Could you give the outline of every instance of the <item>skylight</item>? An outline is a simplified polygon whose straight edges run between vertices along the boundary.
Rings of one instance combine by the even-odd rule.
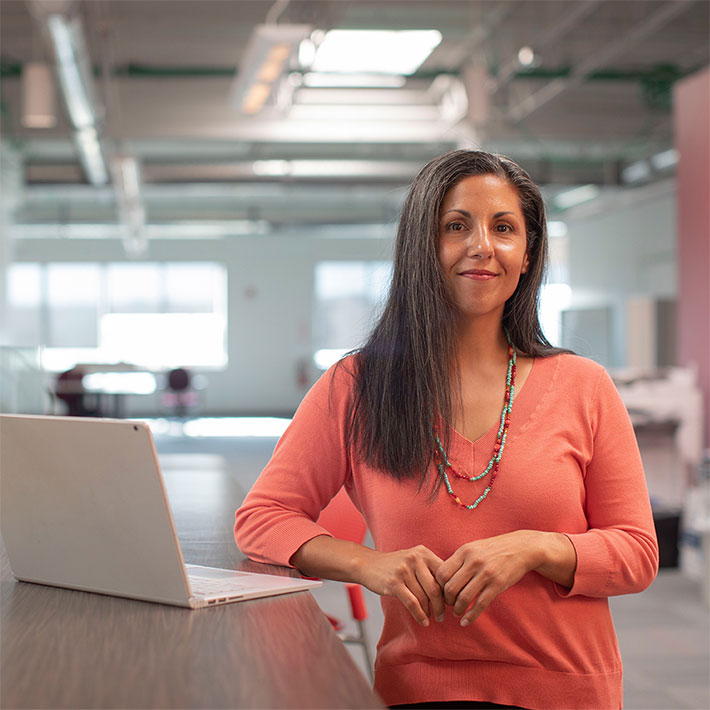
[[[422,64],[441,41],[442,35],[438,30],[330,30],[318,48],[311,69],[316,72],[375,73],[406,75],[413,74]]]

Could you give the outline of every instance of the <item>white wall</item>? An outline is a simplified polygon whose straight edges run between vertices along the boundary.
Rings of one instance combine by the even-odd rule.
[[[199,241],[181,240],[152,242],[145,260],[194,260],[217,261],[225,265],[228,277],[228,366],[223,372],[205,371],[209,383],[203,394],[202,412],[210,414],[290,413],[297,407],[307,388],[297,382],[298,361],[307,360],[311,383],[318,374],[312,364],[311,337],[311,317],[313,305],[313,279],[315,264],[322,260],[378,260],[391,258],[391,238],[331,238],[292,231],[275,236],[237,237],[232,239]],[[15,258],[22,261],[119,261],[126,258],[120,243],[101,240],[28,240],[18,243]],[[140,415],[160,407],[157,397],[129,397],[126,409],[129,414]],[[339,237],[342,230],[334,226],[331,237]],[[363,233],[372,231],[365,225]]]
[[[610,307],[612,311],[610,367],[622,367],[626,365],[626,323],[627,302],[635,297],[674,298],[676,293],[676,271],[675,182],[669,181],[618,193],[592,203],[589,207],[579,208],[566,216],[569,234],[569,274],[572,291],[572,308]]]
[[[20,154],[4,141],[0,145],[0,345],[7,344],[9,340],[7,330],[7,293],[6,272],[7,266],[12,260],[13,244],[10,235],[12,220],[12,213],[21,197],[22,187],[22,164]]]
[[[202,412],[209,414],[263,413],[290,413],[296,408],[306,390],[297,380],[299,362],[308,362],[310,382],[318,375],[311,361],[311,320],[313,308],[313,277],[315,264],[321,260],[379,260],[391,258],[393,225],[383,238],[354,238],[353,234],[373,232],[370,226],[332,229],[309,233],[294,230],[276,235],[214,240],[169,240],[152,242],[145,260],[201,260],[222,262],[227,268],[229,289],[228,366],[223,372],[206,372],[209,384],[203,395]],[[569,233],[569,270],[574,308],[609,306],[612,310],[612,352],[608,366],[626,366],[626,301],[637,296],[666,298],[675,296],[675,190],[672,181],[621,193],[584,210],[580,208],[566,215]],[[126,258],[120,242],[48,239],[17,242],[13,257],[22,261],[118,261]],[[160,410],[160,397],[134,397],[127,402],[127,412],[137,415]]]

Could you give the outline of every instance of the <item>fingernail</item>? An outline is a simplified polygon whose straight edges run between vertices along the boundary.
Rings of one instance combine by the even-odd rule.
[[[461,627],[465,627],[469,625],[471,623],[469,619],[467,618],[465,618],[461,620],[460,625]]]
[[[443,622],[445,618],[445,614],[443,613],[442,613],[436,617],[436,620],[439,622]]]
[[[429,625],[429,621],[428,619],[424,619],[421,623],[422,626],[428,627]]]

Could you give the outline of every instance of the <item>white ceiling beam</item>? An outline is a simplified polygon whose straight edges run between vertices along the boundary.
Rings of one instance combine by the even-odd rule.
[[[343,121],[354,123],[362,121],[374,122],[397,122],[400,126],[406,122],[417,122],[421,121],[432,122],[436,125],[441,121],[442,116],[439,106],[430,104],[428,105],[296,105],[290,107],[288,114],[289,121],[303,122],[318,121],[322,122],[337,121]]]
[[[359,106],[363,105],[378,106],[407,106],[430,105],[431,101],[428,91],[431,81],[423,84],[421,89],[400,89],[320,88],[301,88],[294,95],[294,105],[338,105]]]

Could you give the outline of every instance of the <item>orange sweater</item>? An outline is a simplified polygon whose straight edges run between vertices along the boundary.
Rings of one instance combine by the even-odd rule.
[[[387,704],[456,700],[478,700],[542,710],[622,707],[622,666],[607,597],[644,590],[655,577],[658,561],[657,544],[640,455],[626,409],[605,369],[590,360],[566,354],[536,359],[526,383],[515,397],[509,434],[495,485],[485,502],[472,512],[454,505],[443,486],[432,504],[427,491],[417,492],[417,481],[399,482],[365,465],[344,443],[347,402],[352,392],[352,378],[342,368],[326,372],[307,394],[264,470],[237,513],[235,531],[238,548],[254,560],[285,565],[303,543],[326,532],[313,521],[343,484],[367,522],[377,550],[390,551],[424,544],[444,560],[465,542],[525,528],[566,533],[576,549],[577,565],[573,587],[568,591],[533,571],[497,597],[474,623],[462,629],[449,607],[444,622],[420,627],[396,598],[381,598],[385,621],[377,652],[375,688]],[[498,423],[474,443],[453,432],[449,458],[456,469],[481,471],[491,456]],[[466,503],[479,496],[486,480],[473,484],[455,480],[451,483]]]

